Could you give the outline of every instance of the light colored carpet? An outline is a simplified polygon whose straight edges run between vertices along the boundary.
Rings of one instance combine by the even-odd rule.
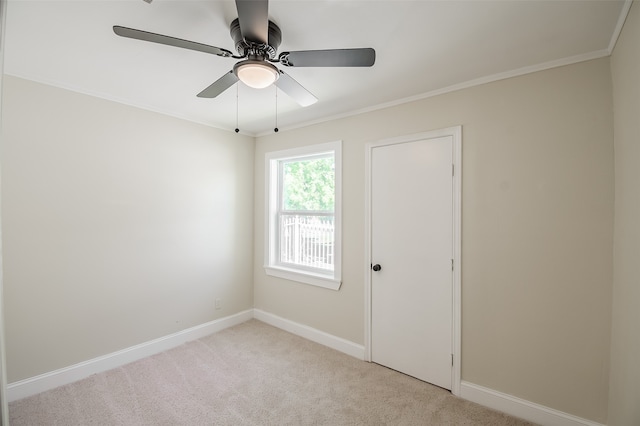
[[[364,362],[252,319],[247,322],[154,356],[10,404],[10,421],[12,426],[30,425],[376,425],[531,425],[523,421],[455,397],[444,390],[378,365]]]

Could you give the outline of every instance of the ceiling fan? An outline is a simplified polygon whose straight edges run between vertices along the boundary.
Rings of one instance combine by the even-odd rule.
[[[227,58],[242,59],[234,65],[233,69],[221,77],[196,96],[203,98],[215,98],[239,80],[252,88],[264,88],[274,84],[303,107],[316,103],[317,98],[291,77],[275,66],[274,62],[286,67],[371,67],[375,62],[375,50],[371,48],[362,48],[296,51],[276,53],[283,37],[280,28],[268,18],[268,0],[235,0],[238,16],[230,25],[230,34],[235,44],[237,55],[226,49],[168,36],[120,26],[113,26],[115,34],[125,37],[208,53]]]

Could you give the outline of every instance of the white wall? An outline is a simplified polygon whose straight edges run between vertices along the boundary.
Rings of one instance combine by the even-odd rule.
[[[611,59],[614,107],[615,159],[615,206],[613,320],[611,350],[611,373],[609,407],[609,426],[640,425],[640,221],[640,30],[640,5],[636,1],[632,6]]]
[[[610,63],[605,58],[492,83],[387,109],[257,138],[255,168],[255,250],[254,283],[255,307],[362,345],[364,333],[364,160],[366,142],[457,125],[463,125],[462,266],[462,374],[463,380],[601,423],[607,420],[608,380],[612,271],[613,207],[613,134]],[[344,231],[343,286],[337,292],[267,276],[263,269],[264,217],[264,152],[343,139],[343,227]]]
[[[12,382],[48,372],[251,308],[253,303],[251,270],[253,242],[253,175],[254,139],[5,75],[2,159],[2,205],[8,380]],[[214,311],[214,298],[222,299],[222,309]]]

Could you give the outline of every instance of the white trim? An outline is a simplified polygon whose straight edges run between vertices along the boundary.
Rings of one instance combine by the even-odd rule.
[[[312,273],[313,272],[307,272],[301,273],[300,270],[294,269],[290,269],[278,266],[265,265],[264,268],[267,275],[289,280],[296,282],[300,282],[333,290],[339,290],[341,286],[341,280],[330,277]]]
[[[258,309],[254,309],[254,318],[268,324],[309,340],[323,345],[356,358],[364,360],[364,346],[355,343],[350,341],[327,333],[305,325],[298,323]]]
[[[283,150],[266,152],[265,155],[268,159],[284,160],[311,155],[329,153],[341,149],[342,140],[335,140],[337,141],[301,146]]]
[[[279,132],[287,131],[346,118],[393,107],[433,97],[498,81],[546,70],[578,63],[601,58],[609,56],[608,48],[596,51],[590,52],[547,62],[524,67],[517,69],[481,77],[424,93],[387,102],[360,109],[303,122],[289,126],[279,128]],[[270,132],[264,131],[255,134],[255,137],[261,137],[270,134]]]
[[[395,100],[339,114],[332,115],[279,128],[279,132],[287,131],[354,116],[424,99],[484,84],[554,68],[573,64],[608,56],[612,53],[633,0],[626,0],[618,20],[617,26],[610,40],[609,46],[605,49],[585,53],[486,76],[416,95]],[[11,76],[75,92],[153,112],[218,129],[233,133],[233,129],[189,117],[185,115],[159,108],[143,103],[123,99],[106,93],[84,89],[76,86],[45,78],[38,75],[26,73],[5,73]],[[240,134],[257,138],[271,134],[272,130],[267,131],[251,132],[240,130]]]
[[[342,270],[342,140],[321,143],[265,153],[265,167],[264,254],[264,266],[266,274],[280,278],[333,290],[339,290],[341,286]],[[327,153],[333,154],[335,166],[334,232],[334,270],[323,274],[306,270],[302,268],[286,267],[277,263],[277,238],[271,238],[278,233],[276,225],[277,203],[280,190],[273,183],[280,180],[277,166],[280,161],[318,154],[319,155]]]
[[[620,14],[618,18],[617,24],[611,37],[609,45],[607,49],[610,56],[613,52],[618,39],[621,33],[625,22],[628,15],[633,2],[633,0],[626,0],[623,6]]]
[[[371,223],[371,170],[372,150],[377,147],[445,136],[451,136],[453,140],[453,162],[455,170],[453,182],[453,199],[454,203],[453,232],[454,258],[452,324],[452,346],[453,360],[451,393],[458,396],[460,392],[461,370],[461,218],[462,146],[462,126],[448,128],[382,140],[376,142],[368,143],[365,148],[365,216],[364,220],[365,228],[365,261],[364,265],[365,287],[364,291],[365,299],[365,324],[364,353],[366,361],[372,361],[371,344],[371,306],[372,302],[371,293],[371,240],[372,236]]]
[[[273,326],[354,357],[360,359],[364,359],[364,347],[355,343],[310,327],[258,309],[249,309],[227,317],[219,319],[115,352],[33,377],[9,384],[7,390],[7,400],[11,402],[62,386],[108,370],[114,369],[146,357],[152,356],[181,345],[187,342],[201,338],[247,321],[254,318]]]
[[[454,244],[453,251],[454,259],[453,282],[453,305],[452,338],[453,352],[452,392],[455,396],[460,394],[462,341],[461,332],[462,323],[461,321],[462,315],[461,306],[462,294],[461,290],[462,254],[461,248],[462,242],[462,172],[463,168],[462,159],[462,127],[458,126],[450,129],[453,133],[453,162],[454,166],[453,189],[453,232]]]
[[[604,425],[566,413],[538,404],[481,386],[463,381],[462,380],[460,397],[465,399],[528,421],[547,426],[604,426]]]
[[[258,309],[250,309],[227,317],[216,320],[122,350],[31,378],[9,384],[7,396],[9,402],[23,398],[80,380],[94,374],[100,373],[176,347],[186,342],[198,339],[242,323],[254,318],[265,323],[359,359],[365,360],[365,347],[350,341]],[[599,423],[588,420],[468,382],[462,381],[459,385],[460,390],[457,395],[465,399],[502,412],[536,423],[549,426],[605,426]]]
[[[12,383],[8,385],[8,398],[9,402],[23,398],[83,379],[94,374],[100,373],[179,346],[189,341],[195,340],[247,321],[253,318],[253,310],[249,309],[233,315],[206,323],[112,353],[27,379]]]
[[[288,131],[371,112],[444,94],[493,82],[541,71],[609,56],[613,51],[633,1],[634,0],[626,0],[607,48],[550,61],[477,78],[420,94],[383,103],[339,114],[332,115],[279,128],[279,132]],[[233,129],[189,117],[185,115],[152,106],[144,103],[134,102],[101,92],[83,89],[79,87],[27,73],[5,73],[11,76],[99,98],[172,117],[222,130],[232,133]],[[247,132],[240,129],[240,134],[257,138],[271,134],[273,130],[254,132]]]

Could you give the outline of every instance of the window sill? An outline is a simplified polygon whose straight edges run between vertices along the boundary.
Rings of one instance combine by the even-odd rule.
[[[271,266],[264,266],[267,275],[273,276],[293,281],[316,286],[333,290],[339,290],[341,286],[341,280],[332,278],[318,274],[315,274],[311,272],[303,272],[298,270],[281,267]]]

